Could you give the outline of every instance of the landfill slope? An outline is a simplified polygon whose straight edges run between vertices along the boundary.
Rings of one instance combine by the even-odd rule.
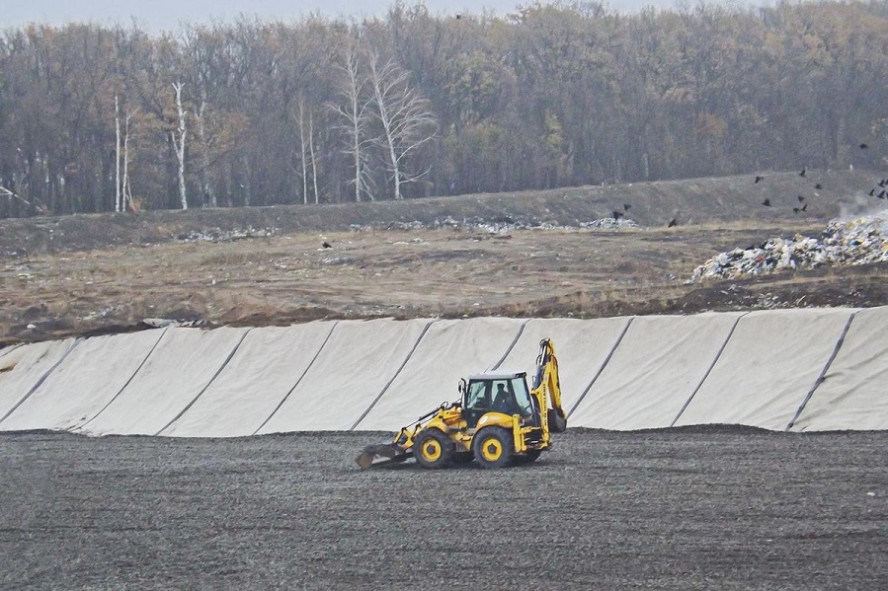
[[[532,466],[494,471],[474,467],[428,472],[408,463],[394,469],[360,472],[351,461],[357,450],[374,440],[374,434],[289,435],[237,439],[91,438],[54,434],[0,435],[0,562],[0,588],[21,591],[49,589],[205,589],[396,590],[437,587],[477,591],[516,588],[555,590],[622,589],[683,590],[692,589],[809,591],[813,589],[888,589],[888,433],[779,434],[735,429],[630,433],[571,431],[558,436],[555,449]]]
[[[845,429],[850,425],[857,429],[888,429],[888,399],[885,395],[885,384],[888,377],[888,333],[885,329],[885,323],[888,318],[888,309],[878,308],[857,311],[835,358],[826,370],[817,388],[812,391],[809,399],[793,425],[793,430],[804,431]]]
[[[544,225],[577,227],[581,223],[606,218],[626,203],[632,204],[627,216],[641,226],[664,226],[673,218],[681,225],[736,220],[792,220],[801,217],[792,211],[798,192],[808,194],[812,206],[802,216],[824,222],[849,211],[861,211],[867,207],[866,193],[880,174],[872,171],[835,171],[811,169],[805,179],[792,172],[766,172],[764,182],[754,183],[754,175],[746,175],[560,188],[547,190],[466,195],[394,201],[313,205],[145,211],[135,215],[101,214],[0,220],[0,253],[12,256],[71,251],[136,244],[149,245],[172,241],[225,241],[259,238],[295,232],[330,232],[354,229],[464,227],[493,225],[523,227]],[[765,208],[760,204],[767,197],[775,206]]]

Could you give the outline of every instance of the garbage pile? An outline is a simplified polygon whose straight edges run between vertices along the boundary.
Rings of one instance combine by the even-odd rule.
[[[875,215],[861,217],[850,220],[831,220],[820,238],[805,237],[797,234],[794,238],[772,238],[758,246],[739,248],[718,254],[696,268],[689,282],[693,283],[708,278],[737,279],[785,270],[808,269],[826,265],[854,265],[888,261],[888,210]]]
[[[518,230],[543,230],[610,229],[639,228],[638,224],[634,220],[622,218],[618,219],[611,217],[582,222],[578,220],[572,225],[561,225],[534,219],[516,219],[506,216],[493,219],[487,219],[479,217],[471,217],[460,220],[448,216],[444,218],[435,219],[429,222],[411,221],[377,222],[365,225],[355,224],[348,226],[353,231],[390,230],[400,230],[404,231],[430,229],[452,228],[456,230],[484,232],[494,234],[500,234]]]

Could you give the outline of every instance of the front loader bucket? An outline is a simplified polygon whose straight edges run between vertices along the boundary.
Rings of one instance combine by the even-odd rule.
[[[356,463],[363,470],[373,467],[394,463],[399,463],[405,461],[409,456],[408,452],[396,444],[384,444],[370,445],[365,448],[362,453],[355,458]]]

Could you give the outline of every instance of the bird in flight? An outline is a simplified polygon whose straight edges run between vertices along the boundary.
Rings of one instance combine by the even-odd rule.
[[[325,241],[322,244],[322,248],[327,249],[332,248],[332,246],[329,242]]]
[[[623,212],[617,211],[619,210],[615,210],[611,213],[613,213],[613,217],[615,220],[619,220],[624,215]]]
[[[803,203],[805,201],[805,197],[801,195],[798,195],[797,198],[799,202],[799,203]]]
[[[806,167],[802,167],[804,168],[800,171],[799,176],[804,177],[806,176]]]
[[[862,143],[859,145],[860,149],[867,149],[869,148],[868,144],[864,143]]]
[[[672,218],[668,223],[667,227],[671,228],[672,227],[677,226],[677,222],[676,218]]]
[[[768,207],[772,206],[771,205],[770,199],[766,198],[761,204],[762,205]]]
[[[822,190],[823,187],[822,184],[818,183],[816,184],[815,185],[815,189],[818,190]]]
[[[760,176],[756,175],[758,176],[755,176],[754,184],[757,184],[763,180],[764,180],[764,177]]]
[[[627,211],[631,208],[631,204],[627,203],[624,203],[623,206],[624,211]]]

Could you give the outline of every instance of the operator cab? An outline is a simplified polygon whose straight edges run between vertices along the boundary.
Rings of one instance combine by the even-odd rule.
[[[528,420],[533,420],[535,413],[534,405],[527,386],[525,372],[497,372],[495,373],[486,373],[469,376],[467,385],[464,390],[464,399],[463,403],[464,415],[468,429],[474,429],[482,416],[488,412],[495,411],[511,415],[516,414]]]

